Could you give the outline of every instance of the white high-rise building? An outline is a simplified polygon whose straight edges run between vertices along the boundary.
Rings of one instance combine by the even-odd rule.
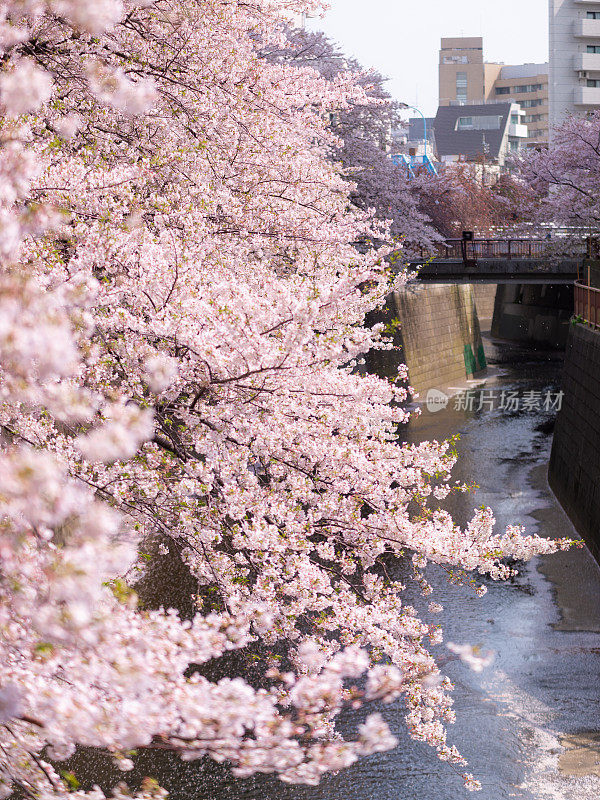
[[[298,28],[304,29],[306,26],[306,13],[302,12],[292,12],[292,18],[291,20],[293,25]]]
[[[580,114],[600,109],[600,0],[549,0],[550,46],[549,78],[550,128],[558,124],[570,113]]]

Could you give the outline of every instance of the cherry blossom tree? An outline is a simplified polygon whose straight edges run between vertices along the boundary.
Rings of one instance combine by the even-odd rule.
[[[494,228],[503,227],[515,228],[531,218],[533,196],[527,184],[518,176],[505,173],[491,183],[482,183],[482,165],[464,163],[448,165],[438,176],[421,175],[418,179],[420,194],[420,208],[431,220],[436,229],[445,237],[453,238],[460,237],[463,230],[474,230],[480,235],[489,234]]]
[[[386,570],[384,558],[407,556],[423,595],[432,593],[423,572],[429,561],[443,565],[481,594],[473,573],[501,579],[511,574],[502,557],[524,558],[570,545],[526,536],[517,528],[494,534],[491,510],[478,511],[464,530],[430,504],[450,494],[453,457],[447,443],[400,446],[396,429],[406,420],[404,372],[393,383],[358,374],[361,353],[392,345],[363,321],[395,285],[386,267],[384,247],[357,253],[356,240],[385,241],[389,233],[370,211],[352,206],[343,167],[327,158],[336,141],[327,120],[369,100],[351,72],[326,80],[309,67],[265,60],[260,52],[283,41],[283,19],[303,6],[291,0],[254,0],[240,5],[220,0],[96,0],[7,0],[1,2],[0,257],[0,796],[102,798],[101,788],[76,788],[59,766],[80,746],[108,749],[125,775],[139,749],[171,750],[192,761],[206,756],[230,762],[237,776],[274,772],[287,782],[308,783],[395,743],[382,716],[371,714],[347,740],[334,731],[343,704],[403,699],[409,731],[457,770],[465,761],[446,740],[445,723],[453,721],[450,687],[427,648],[443,639],[438,624],[420,620]],[[141,601],[135,589],[148,564],[175,555],[195,582],[194,609],[189,616]],[[254,643],[288,647],[294,672],[272,664],[260,689],[238,675],[209,680],[203,667]],[[165,797],[150,779],[136,792],[139,798]],[[130,795],[125,783],[113,789],[116,799]],[[454,652],[478,664],[468,647]],[[348,684],[363,675],[363,689]],[[478,784],[465,772],[468,789]]]
[[[401,105],[391,97],[385,86],[387,79],[374,70],[366,70],[354,59],[345,57],[331,40],[321,32],[289,28],[287,32],[287,40],[284,47],[271,47],[264,52],[265,57],[276,63],[289,63],[312,68],[328,81],[335,81],[337,76],[351,74],[368,99],[355,100],[331,116],[331,129],[339,140],[332,152],[332,158],[343,165],[345,175],[352,184],[350,195],[353,202],[359,207],[366,210],[373,209],[380,218],[389,221],[390,234],[402,242],[406,252],[413,254],[418,247],[429,247],[442,238],[431,224],[429,219],[419,208],[419,187],[410,180],[406,170],[396,165],[390,158],[393,131],[402,126]]]
[[[533,209],[538,220],[555,222],[567,226],[583,227],[596,231],[600,222],[600,206],[597,189],[600,172],[600,116],[597,112],[587,117],[571,116],[554,130],[552,146],[548,149],[529,151],[520,162],[521,172],[534,196],[541,199]]]

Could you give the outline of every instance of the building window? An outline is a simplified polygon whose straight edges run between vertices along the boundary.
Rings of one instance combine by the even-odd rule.
[[[468,64],[469,62],[468,56],[464,55],[459,56],[457,55],[450,56],[443,56],[442,63],[445,64]]]
[[[594,88],[600,88],[600,80],[592,79],[588,79],[586,82],[587,87]]]
[[[587,53],[600,54],[600,46],[594,45],[587,45]]]
[[[468,117],[459,117],[456,124],[455,131],[461,131],[484,130],[499,130],[501,125],[502,117],[500,116],[472,116]]]
[[[545,101],[542,99],[534,99],[528,100],[519,101],[519,103],[522,108],[530,108],[539,106],[543,105]]]
[[[513,91],[515,94],[522,93],[529,93],[543,90],[543,85],[539,84],[535,84],[533,85],[521,85],[513,87]]]
[[[495,91],[496,95],[501,95],[510,94],[511,89],[509,88],[511,87],[496,87]]]
[[[468,80],[466,72],[456,72],[456,98],[459,103],[467,103],[467,94]]]
[[[587,19],[591,19],[600,20],[600,11],[588,11],[586,15]]]

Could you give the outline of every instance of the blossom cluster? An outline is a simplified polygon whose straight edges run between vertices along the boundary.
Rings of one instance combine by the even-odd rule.
[[[600,220],[600,208],[598,204],[597,186],[600,167],[600,158],[598,152],[598,136],[600,128],[600,114],[596,112],[585,117],[573,116],[566,119],[553,130],[553,147],[543,151],[530,151],[519,159],[520,177],[527,191],[527,204],[530,210],[530,216],[538,222],[563,225],[569,229],[562,236],[552,238],[548,246],[558,254],[571,251],[574,241],[591,232],[597,231]]]

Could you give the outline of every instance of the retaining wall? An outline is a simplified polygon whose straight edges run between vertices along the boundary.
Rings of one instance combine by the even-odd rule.
[[[552,284],[499,284],[497,289],[494,313],[491,331],[494,337],[531,345],[544,346],[555,349],[563,349],[566,344],[570,319],[573,312],[573,286]]]
[[[480,321],[485,320],[492,320],[494,312],[495,300],[498,287],[496,284],[473,284],[473,289],[476,305],[478,317]]]
[[[600,561],[600,334],[583,325],[578,324],[570,326],[567,344],[562,389],[564,393],[563,403],[556,424],[549,470],[549,483],[555,494],[597,560]]]
[[[390,295],[385,312],[371,318],[370,322],[395,322],[395,340],[398,350],[393,353],[371,353],[367,359],[368,369],[387,376],[397,374],[398,364],[404,363],[408,366],[410,383],[423,399],[430,388],[444,389],[451,386],[463,385],[466,379],[484,374],[486,363],[472,285],[452,285],[412,284],[398,292]]]

